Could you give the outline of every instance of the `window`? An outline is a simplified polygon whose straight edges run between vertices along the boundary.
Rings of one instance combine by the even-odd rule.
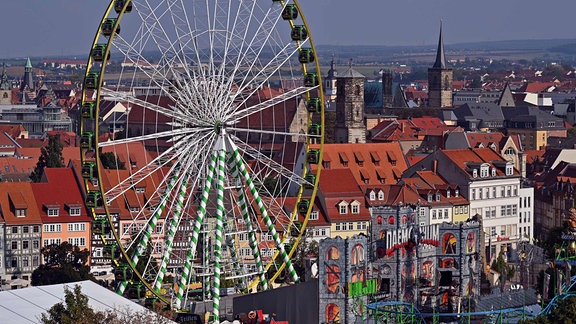
[[[375,192],[374,191],[370,191],[369,198],[371,201],[374,201],[376,198]]]
[[[38,249],[39,247],[39,242],[38,240],[34,240],[33,242],[32,240],[32,248],[34,249]]]
[[[86,229],[85,223],[69,223],[68,226],[68,231],[71,232],[84,232]],[[159,227],[161,228],[160,225]]]
[[[486,208],[485,213],[485,218],[489,218],[490,216],[490,208]]]
[[[27,267],[29,266],[29,262],[28,257],[23,257],[22,261],[22,265],[23,267]]]
[[[340,231],[341,229],[341,223],[336,223],[335,228],[336,231]]]
[[[60,224],[44,224],[44,232],[61,232],[62,230],[62,225]]]
[[[27,226],[23,226],[22,228],[22,232],[25,233],[29,233],[29,227]]]
[[[18,234],[19,230],[18,232],[18,228],[17,226],[13,226],[12,229],[12,234]]]
[[[135,193],[137,194],[141,194],[145,193],[145,188],[143,187],[136,187],[135,189]]]
[[[506,228],[505,226],[501,226],[500,235],[502,236],[506,236]]]
[[[513,165],[510,163],[509,162],[506,166],[506,174],[507,176],[512,175],[513,175]]]
[[[29,242],[28,240],[24,240],[23,242],[22,240],[22,248],[24,249],[28,249],[29,247]]]
[[[319,219],[319,215],[318,211],[312,211],[310,215],[309,220],[317,220]]]
[[[367,229],[366,223],[364,222],[357,222],[356,227],[357,230],[363,230]]]
[[[33,228],[33,233],[39,233],[40,231],[40,226],[36,225],[34,225]]]
[[[491,210],[491,217],[496,217],[496,207],[494,206],[490,208]]]
[[[427,197],[428,202],[432,202],[432,195],[430,192]]]
[[[449,214],[448,209],[444,209],[444,219],[448,219],[449,218]]]
[[[496,198],[496,187],[492,187],[492,196],[490,197],[495,198]]]
[[[354,223],[350,222],[348,224],[348,230],[353,230],[354,228]]]
[[[517,205],[512,205],[512,215],[516,215],[517,213]]]
[[[496,234],[496,227],[492,226],[494,227],[490,227],[490,234],[491,236],[495,236]]]
[[[68,242],[73,245],[80,247],[82,247],[86,245],[86,241],[85,237],[72,237],[68,239]]]
[[[26,209],[16,209],[15,212],[16,217],[25,217],[26,215]]]
[[[500,187],[501,190],[500,197],[504,197],[505,195],[505,187],[503,186]]]
[[[80,216],[81,214],[81,208],[79,207],[70,207],[69,212],[70,216]]]
[[[494,168],[491,169],[491,174],[492,176],[496,176],[496,169]]]
[[[346,214],[348,213],[347,204],[344,202],[339,205],[339,213],[342,214]]]
[[[384,200],[384,193],[383,191],[379,191],[378,196],[378,200]]]
[[[432,218],[433,220],[437,219],[437,212],[438,211],[434,210],[432,212]]]
[[[16,266],[17,268],[17,258],[13,257],[11,260],[11,267],[15,268]]]
[[[482,165],[480,171],[480,175],[482,178],[487,177],[488,177],[489,170],[489,166],[487,165]]]
[[[354,214],[359,214],[359,204],[352,204],[351,207],[351,213]]]
[[[54,238],[50,239],[45,239],[44,242],[44,246],[47,246],[55,244],[57,245],[61,244],[61,239],[59,238]]]
[[[420,208],[419,213],[420,217],[424,217],[425,215],[425,208],[421,207]]]
[[[436,193],[436,197],[435,198],[438,203],[440,200],[440,193]]]
[[[471,189],[471,195],[470,200],[475,200],[476,196],[476,189]]]
[[[50,216],[59,216],[59,208],[48,208],[47,211],[47,215]]]
[[[13,250],[17,250],[18,248],[18,242],[16,241],[11,241],[11,249]]]

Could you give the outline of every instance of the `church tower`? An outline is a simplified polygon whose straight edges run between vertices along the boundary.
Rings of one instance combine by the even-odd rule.
[[[349,69],[344,73],[336,78],[337,97],[336,102],[336,123],[334,131],[334,138],[336,143],[366,143],[366,127],[364,123],[364,84],[365,76],[354,70],[350,64]]]
[[[2,74],[0,82],[0,105],[8,105],[12,103],[11,101],[12,97],[11,90],[11,86],[7,76],[6,67],[5,63],[4,62],[3,67]]]
[[[33,91],[35,87],[34,88],[33,75],[33,68],[30,60],[28,57],[25,67],[25,71],[22,84],[20,90],[21,88],[21,91],[27,90],[29,91]]]
[[[453,107],[452,92],[453,70],[448,68],[447,69],[443,42],[442,27],[442,22],[440,28],[440,32],[435,62],[432,68],[428,68],[428,92],[429,102],[428,106],[434,108]]]
[[[335,69],[334,57],[333,55],[331,62],[330,68],[328,71],[326,78],[324,78],[325,86],[324,88],[326,99],[332,101],[336,99],[337,93],[336,82],[337,72]]]
[[[384,70],[382,73],[382,100],[383,108],[392,108],[394,103],[393,84],[393,76],[392,71],[388,70]]]

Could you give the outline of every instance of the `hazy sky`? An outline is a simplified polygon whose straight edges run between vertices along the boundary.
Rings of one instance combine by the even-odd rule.
[[[444,20],[444,38],[446,44],[455,43],[518,39],[544,39],[565,38],[576,39],[573,16],[576,12],[576,0],[559,0],[553,1],[531,0],[325,0],[299,0],[300,4],[311,26],[311,32],[317,44],[347,45],[351,44],[374,45],[430,45],[436,42],[440,18]],[[98,24],[108,1],[104,0],[20,0],[16,1],[2,1],[0,20],[0,58],[87,53]]]

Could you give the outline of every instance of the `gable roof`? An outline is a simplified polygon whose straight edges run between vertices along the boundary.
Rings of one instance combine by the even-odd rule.
[[[30,183],[28,182],[0,182],[0,209],[2,217],[7,225],[34,224],[42,224],[39,211],[37,207],[35,196]],[[15,214],[15,209],[26,209],[26,216],[17,217]]]
[[[88,222],[92,220],[85,207],[83,197],[78,183],[71,168],[45,168],[41,183],[32,183],[33,192],[36,198],[36,202],[43,222],[56,222],[60,223],[71,222]],[[59,216],[48,216],[47,210],[47,206],[58,208],[59,212]],[[70,216],[70,207],[75,208],[80,208],[80,216]]]

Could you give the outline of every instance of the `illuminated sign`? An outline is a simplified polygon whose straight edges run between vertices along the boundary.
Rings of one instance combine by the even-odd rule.
[[[348,296],[354,297],[366,295],[371,294],[375,294],[376,292],[376,285],[377,287],[376,279],[370,279],[370,280],[355,282],[350,282],[348,285]]]
[[[439,230],[440,228],[439,224],[432,224],[434,225],[422,226],[417,229],[413,227],[409,227],[391,230],[386,232],[386,254],[388,255],[392,254],[395,250],[406,246],[415,235],[414,231],[419,231],[419,235],[418,243],[436,246],[439,246],[440,242],[439,237]]]

